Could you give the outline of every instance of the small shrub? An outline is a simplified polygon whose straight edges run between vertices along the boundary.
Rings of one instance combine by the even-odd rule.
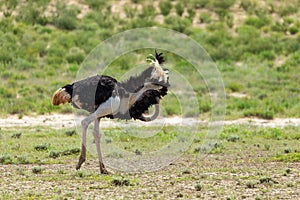
[[[67,136],[71,136],[69,137],[76,135],[76,130],[69,130],[65,132],[66,137]]]
[[[263,177],[259,179],[259,180],[261,184],[265,183],[269,184],[274,183],[278,183],[278,182],[269,177],[265,176],[263,176]]]
[[[256,181],[249,181],[246,183],[246,187],[249,188],[255,188],[255,187],[257,183]]]
[[[221,19],[225,17],[227,14],[228,16],[228,11],[231,6],[235,3],[235,0],[219,1],[221,0],[214,0],[210,2],[212,3],[212,9],[219,15]]]
[[[254,14],[252,13],[256,10],[258,3],[258,1],[256,0],[243,0],[242,2],[241,0],[240,7],[242,8],[247,12],[250,14]]]
[[[183,174],[191,174],[191,171],[189,169],[185,169],[182,173]]]
[[[78,171],[76,172],[76,176],[77,176],[81,178],[83,178],[85,176],[84,172],[80,171]]]
[[[43,144],[39,144],[34,147],[35,150],[40,151],[44,151],[48,150],[48,149],[50,145],[51,144],[45,143]]]
[[[32,173],[37,174],[41,174],[43,172],[43,168],[42,168],[38,166],[32,168]]]
[[[253,26],[259,29],[266,25],[266,23],[267,25],[269,21],[267,20],[263,20],[257,17],[250,17],[245,20],[245,24],[248,25]]]
[[[0,163],[3,164],[12,164],[12,159],[11,155],[7,154],[4,154],[0,156]]]
[[[258,110],[258,108],[254,109],[245,110],[243,114],[244,114],[245,117],[257,117],[265,119],[272,120],[274,117],[274,112],[270,110],[264,111]]]
[[[160,1],[159,3],[159,7],[161,11],[162,15],[167,16],[170,12],[171,8],[172,10],[172,5],[170,1]]]
[[[197,183],[195,187],[196,191],[201,191],[202,190],[202,186],[199,182],[198,185]]]
[[[35,68],[35,64],[24,59],[18,58],[16,61],[15,67],[20,70],[27,70]]]
[[[76,155],[80,153],[80,148],[70,148],[66,150],[62,152],[61,151],[61,155],[67,156],[70,155]]]
[[[287,187],[294,187],[294,184],[292,183],[287,183],[287,185],[286,183]]]
[[[138,149],[136,149],[135,152],[136,155],[142,155],[142,152]]]
[[[42,11],[40,6],[36,5],[36,3],[30,2],[26,4],[22,6],[21,5],[21,10],[19,11],[17,16],[17,20],[22,21],[28,24],[33,24],[31,25],[38,23],[42,24],[46,24],[47,23],[47,19],[46,18],[41,16]]]
[[[274,60],[276,58],[276,54],[272,51],[267,50],[265,51],[260,52],[259,56],[264,60]]]
[[[148,6],[143,6],[143,8],[142,12],[139,16],[142,18],[149,17],[151,17],[155,15],[155,7],[154,9],[153,5],[146,5]]]
[[[164,21],[168,25],[173,29],[179,32],[186,33],[186,31],[191,24],[191,23],[188,19],[179,17],[177,16],[168,16],[170,17],[166,17]]]
[[[291,173],[291,169],[289,168],[288,167],[285,171],[286,174],[290,174]]]
[[[188,10],[187,11],[189,16],[188,16],[191,21],[192,21],[195,15],[195,9],[193,8],[188,8]]]
[[[228,27],[231,28],[233,27],[234,17],[232,14],[228,13],[225,17],[225,21]]]
[[[290,15],[292,15],[292,14],[297,12],[299,7],[297,5],[287,4],[285,6],[281,6],[279,10],[278,8],[278,14],[282,17]]]
[[[13,133],[11,136],[11,138],[14,138],[19,139],[22,135],[22,133],[20,132],[16,133]]]
[[[284,153],[286,153],[287,154],[292,152],[291,148],[288,148],[288,147],[284,149]]]
[[[293,26],[291,27],[287,30],[291,33],[290,34],[294,35],[298,33],[299,30],[300,29],[295,26]]]
[[[57,28],[62,29],[68,30],[72,30],[76,29],[77,25],[76,10],[72,9],[68,9],[65,4],[59,3],[57,5],[57,15],[54,19],[54,24]]]
[[[227,85],[226,87],[232,92],[238,92],[242,90],[243,88],[244,87],[240,84],[236,82],[232,82],[228,84]]]
[[[191,2],[191,6],[195,8],[196,9],[200,8],[204,8],[208,6],[210,2],[210,0],[191,0],[193,1],[189,1]]]
[[[50,151],[49,156],[50,158],[54,158],[54,159],[60,156],[61,152],[57,151]]]
[[[227,137],[227,141],[232,142],[236,142],[240,140],[240,137],[236,135],[231,135]]]
[[[107,1],[105,0],[85,0],[83,1],[93,9],[95,10],[99,10],[99,9],[104,7],[107,3]],[[138,0],[134,0],[137,1],[138,3]]]
[[[19,164],[29,164],[30,163],[27,156],[18,156],[17,159]]]
[[[112,184],[115,186],[129,186],[130,185],[130,181],[128,179],[120,178],[115,178],[112,180]]]
[[[274,119],[274,112],[270,110],[266,110],[268,111],[264,111],[261,115],[262,118],[265,119],[271,120]]]
[[[210,13],[204,12],[202,13],[201,13],[199,17],[200,23],[209,23],[213,20],[211,20],[211,17]]]
[[[265,151],[266,149],[268,151],[270,149],[270,145],[268,144],[264,144]]]
[[[178,198],[182,198],[184,195],[181,193],[179,193],[175,196]]]
[[[290,162],[300,162],[300,153],[298,152],[292,152],[288,153],[282,154],[277,154],[275,158],[275,160],[279,161]]]
[[[178,16],[182,16],[183,12],[184,12],[184,8],[181,2],[178,2],[175,6],[176,12]]]

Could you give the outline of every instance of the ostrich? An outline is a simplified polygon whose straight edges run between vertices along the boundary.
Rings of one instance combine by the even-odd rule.
[[[143,121],[152,121],[159,115],[159,102],[162,97],[166,95],[169,87],[168,74],[169,70],[161,68],[161,66],[165,61],[161,53],[158,54],[155,50],[155,56],[150,54],[147,60],[151,62],[151,66],[146,69],[139,75],[134,77],[130,77],[127,81],[119,82],[111,76],[101,75],[96,75],[64,86],[58,89],[54,94],[52,100],[53,105],[58,105],[67,103],[71,103],[73,107],[86,110],[91,114],[81,121],[82,131],[82,144],[81,153],[76,167],[77,171],[86,160],[86,132],[89,125],[94,122],[93,134],[97,152],[100,169],[100,173],[104,174],[108,173],[103,162],[100,144],[101,135],[99,129],[100,118],[107,117],[112,119],[116,118],[125,120],[132,119],[137,119]],[[145,115],[151,105],[155,105],[155,111],[151,117]]]

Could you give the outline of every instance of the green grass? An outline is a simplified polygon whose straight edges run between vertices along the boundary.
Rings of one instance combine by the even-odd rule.
[[[115,171],[114,175],[100,175],[97,160],[88,152],[86,164],[82,166],[81,171],[75,171],[75,165],[79,156],[80,138],[73,134],[74,129],[64,129],[58,130],[47,127],[7,128],[1,130],[0,147],[2,151],[0,155],[0,170],[3,174],[0,182],[3,187],[0,193],[3,199],[9,199],[16,195],[20,198],[41,198],[45,199],[62,198],[81,198],[86,197],[87,193],[89,198],[98,196],[107,197],[112,191],[115,197],[125,196],[166,198],[170,196],[188,198],[198,198],[203,197],[210,198],[212,190],[217,198],[226,196],[230,197],[237,196],[254,197],[258,193],[274,198],[278,197],[276,191],[281,190],[283,194],[292,197],[290,191],[294,191],[299,183],[299,148],[299,140],[300,136],[297,127],[271,128],[246,125],[231,125],[225,127],[214,147],[209,151],[205,157],[199,157],[199,149],[205,138],[207,127],[201,125],[196,133],[194,142],[179,160],[168,166],[153,173],[128,174]],[[157,127],[138,128],[134,126],[127,130],[115,128],[109,128],[103,129],[103,142],[111,145],[115,145],[127,151],[134,152],[138,155],[161,148],[163,144],[168,144],[176,135],[180,134],[178,127],[166,126],[161,131],[157,131]],[[134,137],[135,134],[151,130],[155,131],[155,135],[146,138]],[[12,137],[16,133],[22,133],[21,137]],[[38,151],[36,147],[45,147]],[[221,183],[216,187],[215,182]],[[14,181],[13,185],[8,183]]]

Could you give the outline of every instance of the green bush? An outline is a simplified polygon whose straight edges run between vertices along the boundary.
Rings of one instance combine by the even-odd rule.
[[[184,12],[184,8],[181,2],[178,2],[175,6],[176,12],[178,16],[182,16],[183,12]]]
[[[22,6],[21,5],[21,10],[19,11],[17,17],[15,18],[19,21],[22,21],[28,24],[33,24],[31,25],[38,23],[43,25],[47,24],[48,21],[47,18],[46,18],[40,15],[43,13],[43,9],[34,2],[28,2],[28,3]]]
[[[244,0],[240,2],[240,7],[244,9],[247,13],[252,14],[254,13],[257,8],[258,4],[258,1],[256,0]]]
[[[255,27],[247,25],[243,25],[237,29],[238,36],[237,40],[239,41],[237,42],[241,42],[245,44],[251,43],[254,40],[258,38],[260,38],[260,33]],[[249,48],[251,48],[250,46]]]
[[[170,12],[172,8],[172,5],[170,1],[168,0],[164,1],[160,1],[159,3],[159,7],[162,14],[162,15],[167,16]]]
[[[294,14],[294,13],[298,12],[298,9],[300,5],[300,3],[296,4],[291,3],[284,5],[280,6],[280,8],[278,8],[278,12],[281,17],[282,17]]]
[[[155,17],[155,10],[154,6],[150,4],[151,5],[143,6],[143,8],[142,12],[139,16],[142,18],[144,18],[148,17],[153,18],[154,15]]]
[[[79,48],[75,47],[71,48],[66,56],[67,61],[70,63],[75,63],[80,64],[85,58],[85,54],[83,50]]]
[[[55,26],[60,29],[68,30],[72,30],[76,29],[77,25],[77,17],[76,19],[77,10],[73,9],[68,9],[65,4],[58,3],[57,8],[57,16],[54,17],[53,21]]]
[[[256,108],[257,109],[253,109],[245,110],[244,112],[244,116],[247,117],[257,117],[265,119],[272,120],[274,117],[274,112],[270,110],[263,110]]]
[[[290,34],[294,35],[298,33],[299,32],[299,28],[296,26],[291,26],[293,27],[289,27],[288,32],[289,30]]]
[[[227,88],[232,92],[240,92],[243,88],[244,87],[240,84],[236,82],[232,82],[228,84],[227,83],[226,88]]]
[[[45,143],[41,144],[39,144],[34,147],[35,150],[40,151],[44,151],[48,150],[48,149],[50,145],[51,144]]]
[[[207,12],[204,12],[200,14],[199,19],[201,23],[210,23],[212,21],[211,16],[211,14]]]
[[[274,60],[276,57],[276,53],[275,55],[274,51],[271,51],[268,50],[260,52],[259,56],[260,56],[262,60]]]
[[[76,148],[69,148],[61,152],[61,155],[65,156],[72,155],[78,155],[80,152],[80,148],[74,147]]]
[[[129,5],[128,5],[124,7],[124,11],[126,15],[126,17],[131,19],[135,17],[137,12],[137,9],[135,8],[133,8]]]
[[[211,9],[217,13],[220,17],[222,19],[229,13],[229,9],[235,2],[235,0],[229,0],[223,1],[217,0],[213,0],[209,3],[211,3]]]
[[[20,164],[29,164],[30,162],[27,156],[18,156],[17,159],[19,161],[16,161]]]
[[[37,174],[41,174],[42,173],[44,169],[42,167],[36,166],[32,168],[32,173]]]
[[[233,27],[233,23],[234,17],[232,14],[228,13],[225,17],[225,21],[228,27],[231,28]]]
[[[210,2],[210,0],[193,0],[189,1],[189,2],[191,6],[192,7],[196,9],[200,8],[204,8],[208,6]]]
[[[245,20],[245,24],[248,25],[253,26],[259,29],[260,28],[261,28],[269,23],[269,20],[265,19],[264,20],[260,18],[256,17],[249,17]]]
[[[11,155],[7,154],[2,154],[0,157],[0,163],[3,164],[12,164],[12,159]]]
[[[165,18],[165,23],[171,28],[179,32],[186,33],[187,29],[190,27],[191,23],[188,19],[183,18],[176,16],[170,16]]]
[[[188,14],[188,18],[192,21],[195,15],[195,10],[192,6],[192,8],[188,8],[187,10]]]
[[[23,70],[28,70],[36,67],[34,63],[29,62],[26,60],[19,58],[16,60],[15,68],[16,66],[16,69]]]
[[[107,3],[107,1],[105,0],[84,0],[85,3],[95,10],[99,10],[104,7]]]
[[[54,158],[54,159],[60,156],[61,152],[57,151],[50,151],[49,156],[50,158]]]

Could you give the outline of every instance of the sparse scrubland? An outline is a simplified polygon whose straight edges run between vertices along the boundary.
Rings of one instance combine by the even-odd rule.
[[[226,1],[212,0],[170,0],[154,1],[128,0],[120,1],[88,0],[76,1],[32,0],[24,1],[10,0],[0,2],[0,117],[8,117],[13,114],[17,116],[59,113],[72,113],[71,105],[55,107],[51,103],[51,96],[56,89],[75,80],[81,64],[90,52],[102,41],[115,34],[129,29],[154,26],[168,28],[185,34],[202,45],[217,65],[224,83],[226,94],[226,119],[250,118],[254,117],[270,120],[277,118],[300,118],[300,1],[296,0],[285,1],[265,0],[230,0]],[[203,159],[199,154],[207,129],[206,125],[201,125],[195,136],[194,142],[181,158],[165,168],[158,171],[138,174],[129,174],[116,171],[113,175],[99,175],[97,164],[92,155],[88,155],[88,161],[81,171],[76,171],[75,166],[80,150],[80,140],[75,129],[64,128],[59,130],[41,125],[33,127],[4,127],[0,129],[0,199],[93,199],[97,198],[122,199],[177,199],[300,199],[300,170],[299,126],[271,127],[262,127],[251,125],[226,125],[214,146]],[[195,117],[196,113],[201,112],[200,119],[209,119],[211,112],[211,97],[203,79],[186,60],[170,52],[163,51],[166,58],[166,65],[188,77],[199,102],[199,112],[189,108],[187,113],[180,113],[180,102],[172,92],[162,100],[163,116],[168,117],[176,116],[181,114],[185,117]],[[158,147],[176,137],[176,127],[166,126],[152,138],[145,140],[122,134],[115,128],[104,128],[104,134],[109,135],[110,139],[103,142],[119,145],[128,151],[140,154],[153,150],[153,142]],[[153,49],[143,49],[123,55],[110,64],[107,74],[119,78],[135,66],[146,63],[146,57]]]

